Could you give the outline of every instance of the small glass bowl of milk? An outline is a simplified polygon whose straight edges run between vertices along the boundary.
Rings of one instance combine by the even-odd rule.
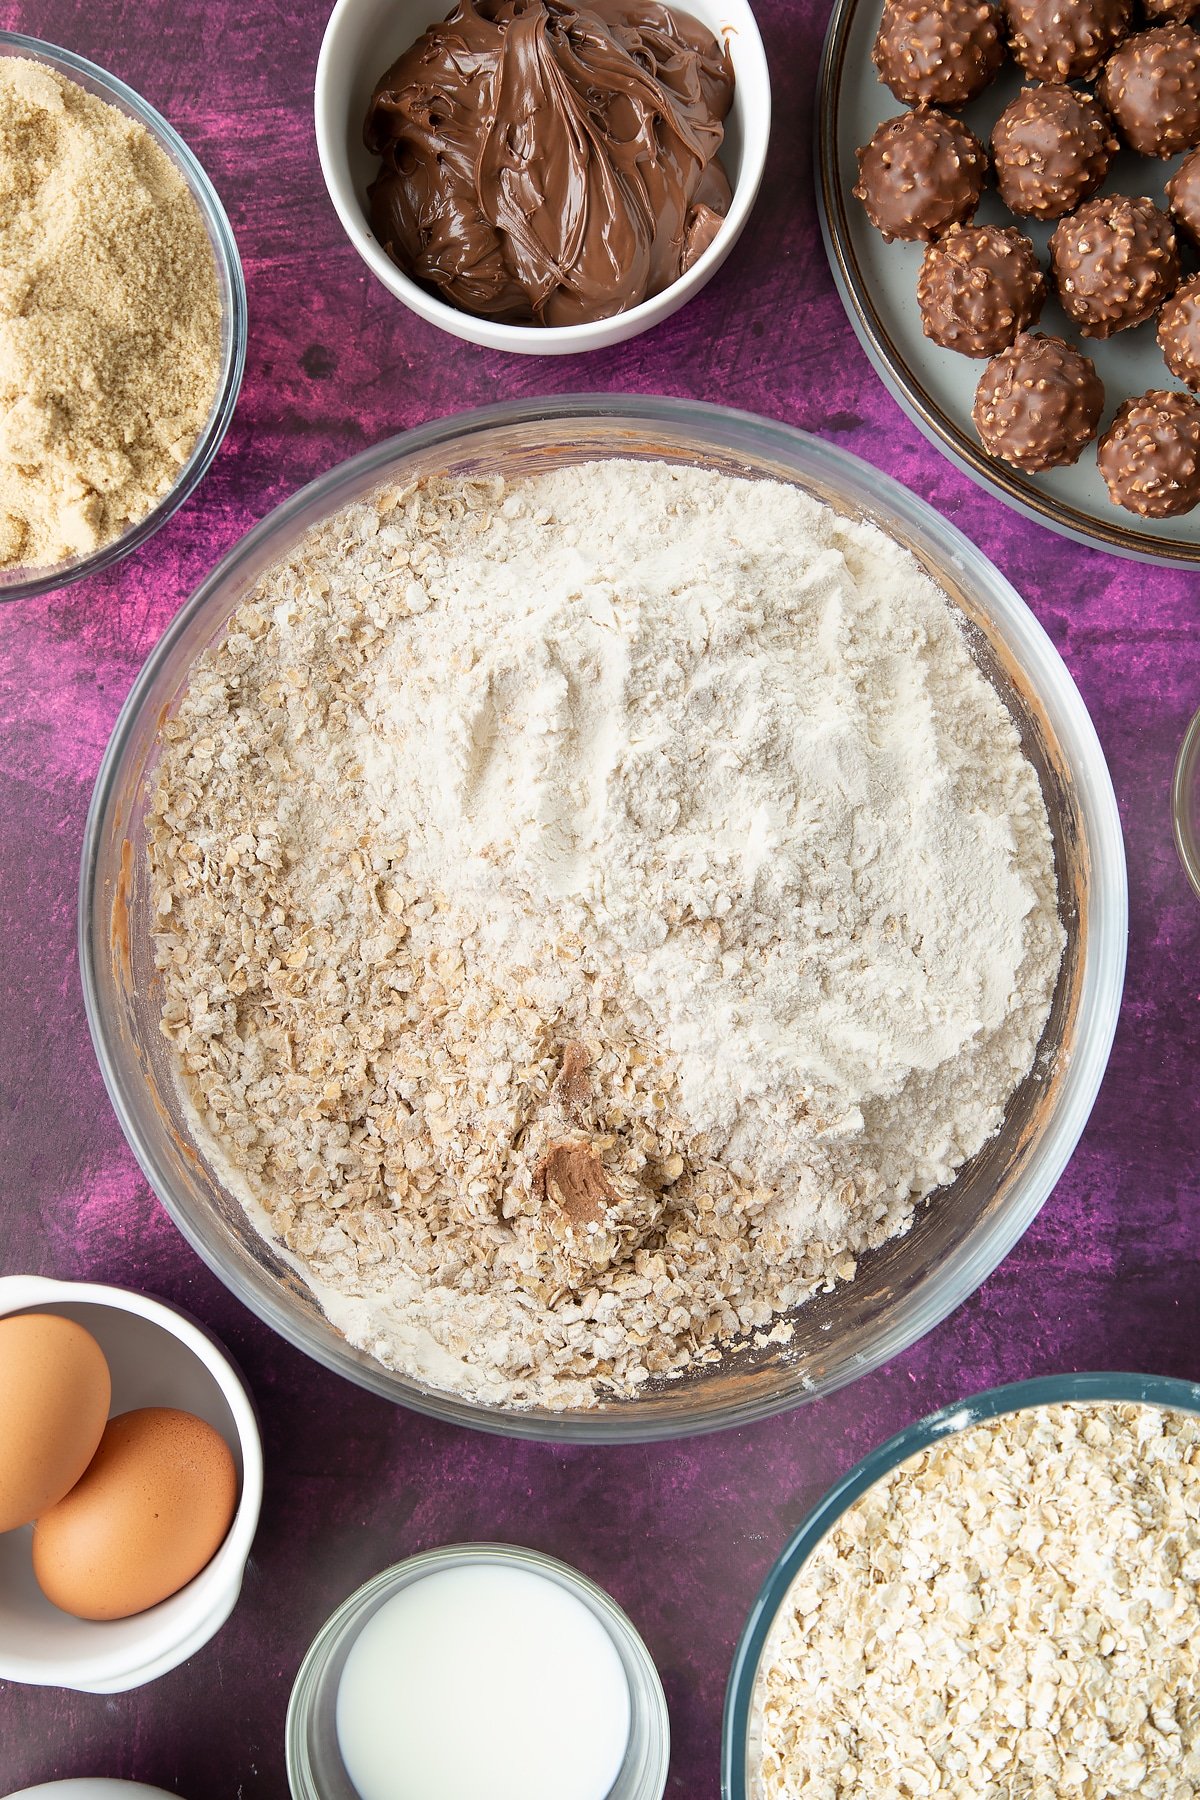
[[[293,1800],[661,1800],[669,1768],[669,1722],[663,1688],[649,1652],[625,1614],[606,1593],[573,1568],[531,1550],[502,1544],[467,1544],[439,1549],[405,1560],[361,1587],[329,1618],[304,1658],[291,1694],[286,1727],[287,1770]]]

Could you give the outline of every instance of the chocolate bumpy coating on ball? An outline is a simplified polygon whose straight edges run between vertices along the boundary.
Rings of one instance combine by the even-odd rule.
[[[858,151],[859,179],[853,191],[870,219],[886,240],[930,241],[953,224],[968,221],[974,214],[986,183],[988,160],[984,148],[965,124],[946,112],[922,107],[881,123],[868,144]]]
[[[1169,518],[1191,511],[1200,501],[1200,400],[1177,391],[1153,390],[1125,401],[1098,446],[1097,461],[1113,502],[1143,517]]]
[[[1013,54],[1028,76],[1045,83],[1062,83],[1091,77],[1128,31],[1132,14],[1132,0],[1001,0]]]
[[[1184,158],[1167,183],[1166,191],[1172,217],[1179,228],[1192,243],[1200,247],[1200,148]]]
[[[1142,11],[1146,18],[1155,23],[1163,21],[1188,22],[1200,9],[1200,0],[1142,0]]]
[[[1131,35],[1109,58],[1096,89],[1127,145],[1146,156],[1168,157],[1200,143],[1200,34],[1187,24],[1169,24]]]
[[[1105,111],[1091,95],[1063,85],[1043,85],[1024,88],[1004,110],[992,131],[992,148],[996,180],[1002,201],[1015,214],[1046,221],[1073,211],[1103,183],[1111,157],[1120,148]]]
[[[1200,391],[1200,275],[1195,275],[1180,287],[1158,315],[1157,340],[1167,366],[1171,373],[1193,390]]]
[[[902,103],[958,107],[975,97],[994,79],[1005,59],[996,8],[985,0],[886,0],[872,54],[880,79]]]
[[[1058,224],[1050,240],[1052,272],[1062,306],[1086,337],[1105,338],[1148,320],[1177,287],[1181,270],[1171,219],[1147,198],[1110,195],[1093,199]]]
[[[1025,471],[1032,472],[1073,464],[1096,433],[1104,406],[1104,389],[1091,359],[1063,339],[1039,334],[1024,334],[989,362],[979,382],[972,417],[986,450]]]
[[[1016,227],[956,226],[927,248],[918,277],[917,294],[925,335],[942,347],[973,357],[991,356],[1010,345],[1019,333],[1037,320],[1046,297],[1046,284],[1033,245]]]

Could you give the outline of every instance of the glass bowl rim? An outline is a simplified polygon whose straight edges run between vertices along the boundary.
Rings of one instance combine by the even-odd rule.
[[[102,91],[103,98],[144,126],[183,177],[204,221],[216,264],[223,322],[228,320],[228,343],[223,350],[217,384],[207,418],[172,487],[142,519],[133,521],[119,536],[84,555],[9,581],[0,570],[0,604],[25,599],[66,587],[116,564],[156,533],[192,495],[213,462],[232,420],[244,373],[248,333],[247,297],[243,267],[231,224],[211,178],[178,131],[150,103],[118,77],[72,50],[21,32],[0,29],[0,54],[11,52],[46,65],[70,78],[80,75]]]
[[[1200,802],[1200,710],[1196,710],[1190,721],[1180,746],[1173,772],[1171,798],[1174,839],[1181,864],[1196,894],[1200,897],[1200,843],[1193,824],[1193,815]]]
[[[804,1562],[861,1495],[907,1459],[939,1440],[999,1416],[1052,1404],[1095,1402],[1144,1404],[1200,1415],[1200,1385],[1181,1378],[1120,1372],[1092,1371],[1044,1375],[993,1387],[948,1404],[903,1428],[865,1455],[827,1490],[794,1530],[763,1581],[737,1643],[726,1688],[721,1747],[721,1800],[751,1800],[746,1780],[747,1743],[751,1706],[763,1647],[786,1595]]]
[[[1121,825],[1106,761],[1084,701],[1046,631],[1010,583],[971,540],[924,501],[863,459],[791,426],[709,402],[607,393],[503,402],[427,422],[339,462],[270,512],[226,553],[176,614],[144,662],[116,721],[97,774],[82,844],[78,933],[81,984],[94,1048],[117,1119],[150,1185],[185,1238],[225,1285],[280,1335],[325,1366],[394,1402],[443,1420],[512,1437],[565,1442],[633,1442],[682,1437],[750,1423],[833,1391],[910,1347],[966,1299],[1009,1253],[1050,1195],[1086,1124],[1108,1060],[1123,991],[1128,895]],[[493,429],[572,422],[675,430],[719,454],[779,458],[797,480],[822,478],[852,505],[865,506],[864,489],[895,523],[937,543],[939,557],[1000,610],[1024,663],[1039,658],[1038,695],[1055,694],[1081,742],[1072,770],[1088,789],[1098,875],[1093,884],[1080,1013],[1087,1022],[1064,1075],[1066,1098],[1039,1143],[1047,1158],[1035,1181],[1028,1169],[1003,1206],[921,1285],[921,1304],[907,1311],[830,1378],[739,1402],[711,1402],[658,1418],[639,1419],[634,1401],[619,1412],[488,1408],[450,1394],[429,1392],[381,1365],[364,1366],[333,1342],[314,1342],[273,1280],[249,1288],[161,1175],[156,1146],[139,1132],[124,1098],[119,1059],[109,1047],[119,1033],[100,1008],[93,920],[94,880],[105,823],[127,748],[137,735],[157,674],[210,602],[268,544],[282,552],[294,538],[293,521],[319,503],[325,517],[380,478],[397,457],[465,446]]]
[[[643,1723],[652,1744],[653,1758],[644,1800],[662,1795],[668,1776],[671,1740],[669,1711],[659,1671],[647,1644],[626,1612],[608,1591],[572,1564],[530,1547],[498,1540],[476,1540],[433,1547],[402,1559],[361,1584],[327,1617],[306,1649],[290,1688],[284,1730],[285,1756],[289,1793],[297,1794],[295,1778],[299,1773],[311,1786],[311,1774],[303,1733],[312,1711],[316,1686],[346,1629],[357,1620],[365,1620],[377,1600],[435,1571],[474,1563],[523,1568],[552,1580],[567,1590],[583,1596],[621,1652],[622,1646],[643,1678],[646,1690]],[[631,1733],[636,1715],[636,1698],[631,1690]]]

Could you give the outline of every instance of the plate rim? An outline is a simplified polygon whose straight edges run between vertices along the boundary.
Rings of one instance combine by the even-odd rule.
[[[838,132],[842,78],[851,27],[866,0],[835,0],[823,44],[818,77],[815,125],[814,181],[822,239],[837,292],[856,336],[878,376],[904,412],[946,460],[1012,510],[1074,542],[1140,562],[1190,571],[1200,567],[1200,544],[1173,537],[1150,537],[1133,526],[1108,521],[1043,493],[974,444],[925,389],[893,341],[860,266],[850,238],[843,188],[839,179]]]

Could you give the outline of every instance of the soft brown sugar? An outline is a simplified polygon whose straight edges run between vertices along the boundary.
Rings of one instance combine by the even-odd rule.
[[[221,310],[214,256],[200,212],[184,181],[146,129],[45,65],[20,58],[0,58],[0,567],[46,567],[96,550],[148,514],[169,491],[200,434],[213,400],[220,368]]]

